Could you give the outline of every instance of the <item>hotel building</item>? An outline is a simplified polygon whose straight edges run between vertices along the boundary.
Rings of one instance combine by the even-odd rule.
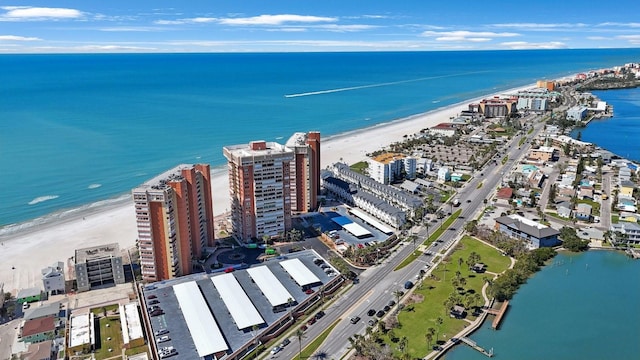
[[[211,189],[210,166],[206,164],[180,165],[146,182],[132,191],[134,199],[138,233],[138,244],[142,276],[145,281],[159,281],[190,274],[192,270],[192,259],[200,259],[204,247],[212,244],[214,239],[214,221]]]
[[[320,192],[320,132],[314,132],[304,133],[300,132],[295,134],[287,141],[285,146],[294,151],[295,161],[290,174],[293,181],[292,188],[291,203],[292,211],[301,213],[316,210],[318,203],[317,197]]]
[[[244,241],[248,241],[252,239],[260,239],[264,236],[276,236],[291,229],[292,192],[295,182],[291,176],[292,166],[295,166],[295,155],[293,150],[283,145],[274,142],[254,141],[247,144],[229,146],[223,147],[223,152],[228,161],[232,230],[235,236]]]

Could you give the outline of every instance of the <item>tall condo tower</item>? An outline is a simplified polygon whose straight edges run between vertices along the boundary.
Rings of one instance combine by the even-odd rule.
[[[144,280],[151,282],[169,279],[189,274],[192,270],[192,259],[200,259],[204,247],[212,245],[214,238],[214,219],[211,189],[210,166],[206,164],[187,165],[183,164],[169,170],[146,182],[132,191],[135,205],[142,276]]]
[[[320,133],[316,131],[307,133],[295,133],[287,142],[285,146],[293,150],[295,158],[291,171],[293,182],[291,199],[292,203],[292,211],[301,213],[313,211],[318,207],[318,195],[320,192]]]
[[[259,240],[264,236],[275,236],[291,229],[292,194],[292,185],[291,169],[295,164],[295,155],[293,150],[276,142],[254,141],[246,144],[227,146],[223,148],[223,152],[228,161],[232,230],[235,236],[246,242],[254,238]]]

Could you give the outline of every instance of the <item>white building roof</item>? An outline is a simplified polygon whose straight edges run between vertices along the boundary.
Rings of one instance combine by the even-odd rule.
[[[392,229],[385,225],[380,222],[371,216],[360,210],[355,208],[351,208],[353,209],[350,209],[351,214],[361,219],[369,224],[370,224],[382,232],[389,235],[393,233],[393,229]]]
[[[288,303],[289,299],[293,299],[293,297],[266,265],[247,269],[247,272],[273,307],[280,306]]]
[[[230,314],[239,330],[242,330],[265,322],[235,277],[232,273],[224,274],[212,277],[211,280],[218,291]]]
[[[199,356],[201,357],[228,350],[229,348],[198,286],[195,281],[173,285],[173,289],[184,317]]]
[[[72,315],[70,319],[70,327],[69,346],[71,348],[87,344],[93,344],[93,313],[87,313],[85,314],[76,315],[74,316]]]
[[[295,259],[286,260],[279,263],[285,270],[294,280],[298,285],[302,287],[316,283],[320,282],[320,279],[309,270],[299,259],[295,258]]]
[[[360,238],[361,237],[369,235],[373,235],[370,232],[358,224],[354,223],[351,223],[343,225],[343,228],[352,234],[356,237]]]
[[[143,332],[140,318],[136,302],[123,305],[119,305],[119,312],[123,339],[123,343],[127,344],[136,339],[143,338]]]

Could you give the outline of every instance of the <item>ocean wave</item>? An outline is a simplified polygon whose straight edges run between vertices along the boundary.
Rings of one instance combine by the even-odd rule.
[[[113,206],[117,206],[128,202],[132,202],[131,194],[122,194],[122,195],[104,200],[94,202],[73,208],[59,211],[21,223],[13,223],[0,227],[0,239],[18,233],[28,230],[35,227],[51,224],[61,220],[72,219],[77,217],[86,215],[88,212],[93,213],[109,208]]]
[[[102,184],[90,184],[88,187],[88,189],[94,189],[98,188],[102,186]]]
[[[44,202],[46,201],[55,199],[59,197],[58,195],[45,195],[47,196],[42,196],[35,198],[29,202],[28,201],[28,205],[33,205]]]

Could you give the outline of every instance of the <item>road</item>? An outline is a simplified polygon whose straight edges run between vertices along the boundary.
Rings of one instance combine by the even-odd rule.
[[[366,314],[369,309],[381,310],[392,299],[397,301],[394,295],[395,290],[405,290],[402,285],[409,280],[413,281],[421,269],[426,269],[433,259],[433,255],[429,256],[423,255],[401,270],[392,270],[414,250],[414,244],[405,244],[382,264],[374,266],[361,274],[359,284],[354,285],[325,310],[326,315],[308,328],[302,341],[302,347],[307,345],[333,323],[340,320],[318,351],[325,354],[329,358],[338,358],[349,351],[349,337],[357,333],[363,334],[370,317]],[[427,251],[436,254],[452,245],[463,232],[465,223],[476,216],[484,206],[484,200],[488,199],[502,179],[526,152],[530,145],[530,141],[518,147],[519,137],[514,137],[504,148],[504,154],[508,155],[508,160],[503,166],[501,162],[504,155],[496,157],[496,164],[491,161],[460,189],[458,196],[461,202],[460,208],[461,214]],[[264,357],[275,359],[296,359],[299,348],[297,338],[291,337],[291,344],[279,353]],[[433,233],[439,224],[434,223],[428,228],[422,227],[417,231],[418,239],[425,239],[428,231]],[[536,136],[543,127],[542,123],[534,122],[534,132],[526,136],[530,139]],[[445,203],[443,211],[454,211],[459,209]],[[354,325],[348,320],[356,315],[362,319]],[[478,188],[480,181],[483,185]],[[396,311],[395,307],[389,311]]]

